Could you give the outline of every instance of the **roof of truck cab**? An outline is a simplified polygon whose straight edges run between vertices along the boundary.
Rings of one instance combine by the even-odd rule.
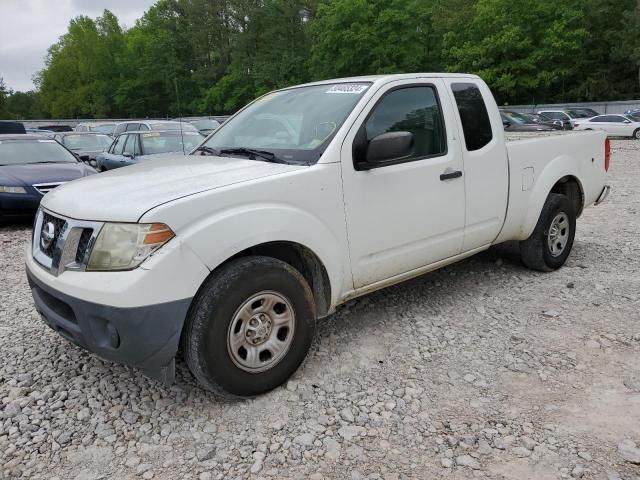
[[[296,85],[296,87],[318,85],[336,83],[379,82],[385,83],[389,81],[407,80],[419,78],[461,78],[480,79],[478,75],[459,73],[409,73],[405,74],[398,74],[376,75],[350,77],[330,79],[307,83],[302,85]]]

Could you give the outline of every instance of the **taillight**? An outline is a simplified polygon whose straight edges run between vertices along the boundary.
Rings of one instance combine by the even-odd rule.
[[[605,154],[604,161],[605,171],[607,171],[608,172],[610,164],[611,153],[610,142],[609,138],[605,138]]]

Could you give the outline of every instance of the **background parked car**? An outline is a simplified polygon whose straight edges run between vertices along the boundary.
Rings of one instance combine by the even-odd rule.
[[[87,132],[62,132],[55,134],[54,139],[73,152],[83,161],[93,166],[96,166],[96,156],[100,153],[106,151],[113,142],[113,138],[106,134]]]
[[[551,131],[561,128],[555,125],[551,122],[536,122],[532,117],[522,113],[506,110],[500,110],[500,113],[505,131]]]
[[[600,113],[592,109],[588,108],[575,108],[571,110],[582,117],[580,118],[592,118],[592,117],[600,115]]]
[[[53,124],[51,125],[47,125],[36,127],[40,130],[46,130],[56,132],[60,132],[73,131],[72,127],[68,125],[63,125]]]
[[[176,121],[181,121],[189,124],[195,127],[202,135],[207,136],[218,128],[221,124],[220,122],[214,119],[209,119],[205,118],[203,119],[173,119]]]
[[[40,136],[46,138],[53,139],[56,133],[50,130],[43,130],[35,128],[25,128],[27,134],[39,135]]]
[[[103,171],[121,167],[152,159],[158,154],[171,153],[189,153],[199,145],[205,138],[196,131],[183,131],[170,130],[166,131],[159,131],[127,132],[118,136],[107,152],[97,155],[97,167],[99,171]]]
[[[100,133],[108,135],[113,135],[115,127],[118,125],[114,122],[85,122],[77,125],[75,129],[76,132],[91,132]]]
[[[25,128],[23,124],[19,122],[9,121],[0,121],[0,134],[25,134],[26,132]]]
[[[561,121],[564,129],[568,130],[572,129],[577,121],[585,118],[589,118],[593,116],[591,113],[598,115],[594,110],[588,109],[561,109],[557,110],[544,110],[537,112],[543,116],[549,118],[553,121]]]
[[[96,173],[94,169],[80,162],[71,152],[54,140],[44,139],[40,136],[24,134],[6,134],[0,136],[0,221],[5,220],[10,217],[17,217],[33,215],[37,209],[41,199],[46,193],[60,185],[69,181]]]
[[[626,114],[627,117],[633,121],[640,121],[640,110],[636,113],[632,113]]]
[[[185,122],[173,121],[128,121],[117,124],[112,135],[117,136],[127,131],[152,131],[177,130],[198,132],[197,128]]]
[[[604,130],[609,136],[632,137],[640,140],[640,121],[635,121],[627,115],[603,115],[584,120],[576,124],[575,130]]]

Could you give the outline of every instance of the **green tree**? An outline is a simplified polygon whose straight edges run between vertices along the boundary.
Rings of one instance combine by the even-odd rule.
[[[472,18],[462,31],[446,33],[444,40],[444,47],[448,53],[447,69],[451,71],[471,72],[480,75],[492,88],[500,102],[533,102],[545,99],[562,99],[567,88],[567,81],[576,75],[579,66],[575,60],[581,53],[581,45],[588,33],[582,24],[580,2],[573,0],[561,3],[548,1],[526,2],[514,2],[510,0],[477,0]]]
[[[319,6],[312,27],[313,42],[311,64],[312,73],[315,78],[385,73],[414,72],[439,66],[440,52],[434,46],[431,16],[432,3],[419,0],[334,0],[322,2]]]
[[[112,86],[117,83],[120,73],[118,67],[124,46],[124,38],[116,17],[105,9],[103,16],[95,20],[83,16],[73,19],[70,23],[68,32],[55,44],[49,48],[44,70],[40,74],[40,85],[43,110],[56,117],[97,116],[107,116],[115,114]]]

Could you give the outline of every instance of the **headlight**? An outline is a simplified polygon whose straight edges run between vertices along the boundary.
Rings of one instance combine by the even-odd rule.
[[[135,269],[148,257],[176,235],[167,225],[161,223],[147,224],[117,223],[105,223],[96,240],[91,253],[87,267],[87,271],[128,270]]]
[[[22,194],[26,194],[27,192],[25,188],[17,186],[0,186],[0,193],[7,193]]]

